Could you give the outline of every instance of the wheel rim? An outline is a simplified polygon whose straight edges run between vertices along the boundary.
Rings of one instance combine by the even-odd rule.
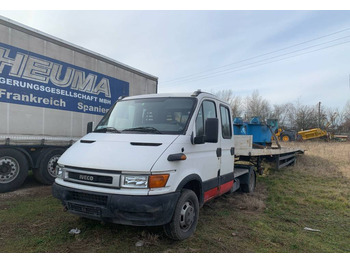
[[[56,155],[52,157],[51,157],[49,161],[48,160],[47,170],[49,174],[53,177],[56,177],[55,171],[57,164],[58,158],[59,160],[60,155]]]
[[[192,202],[188,201],[186,201],[182,207],[180,214],[180,228],[184,231],[188,231],[191,227],[195,220],[195,209]]]
[[[18,162],[15,158],[10,157],[6,156],[8,157],[4,157],[0,158],[0,183],[7,184],[5,183],[9,183],[14,180],[15,180],[18,175],[20,171],[19,163]]]
[[[282,140],[285,142],[288,142],[289,141],[289,137],[287,136],[283,136]]]

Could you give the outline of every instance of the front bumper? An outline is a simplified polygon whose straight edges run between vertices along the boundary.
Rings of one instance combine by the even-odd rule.
[[[84,217],[118,224],[142,226],[157,226],[169,223],[173,215],[176,204],[180,195],[180,192],[169,193],[164,195],[142,196],[123,195],[98,193],[66,187],[54,183],[52,187],[52,192],[54,197],[59,199],[69,212]]]

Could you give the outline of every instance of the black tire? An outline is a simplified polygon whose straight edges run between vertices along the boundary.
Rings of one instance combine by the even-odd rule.
[[[56,167],[58,159],[62,155],[65,150],[63,149],[57,148],[55,149],[51,149],[45,152],[41,160],[40,161],[39,168],[34,169],[33,172],[35,179],[39,182],[46,185],[52,185],[56,177],[55,172]]]
[[[13,191],[21,186],[25,180],[28,174],[28,162],[25,155],[19,151],[14,149],[8,148],[0,149],[0,193],[8,192]]]
[[[189,238],[195,232],[198,221],[199,213],[199,206],[198,199],[195,193],[191,190],[187,189],[183,189],[179,199],[175,208],[174,214],[171,222],[164,226],[164,230],[167,236],[172,239],[177,240],[183,240]]]
[[[254,192],[256,184],[256,173],[254,169],[250,169],[249,177],[248,182],[248,184],[241,184],[241,188],[242,192],[246,193],[250,193]]]

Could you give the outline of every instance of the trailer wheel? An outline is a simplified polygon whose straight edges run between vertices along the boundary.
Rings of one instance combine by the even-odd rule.
[[[256,173],[254,169],[250,169],[248,183],[246,184],[241,184],[241,190],[245,193],[250,193],[254,192],[256,184]]]
[[[33,172],[35,179],[39,182],[43,184],[50,185],[53,183],[56,177],[55,172],[56,167],[58,159],[62,155],[65,150],[57,148],[55,149],[48,150],[40,161],[39,168],[33,170]]]
[[[198,222],[199,212],[199,206],[198,199],[195,193],[191,190],[187,189],[183,189],[179,199],[175,208],[174,214],[172,219],[170,223],[164,226],[164,230],[167,236],[172,239],[177,240],[183,240],[190,237],[195,231]]]
[[[9,148],[7,149],[0,149],[0,193],[12,191],[16,189],[22,185],[28,174],[28,163],[26,158],[24,154],[17,150]]]

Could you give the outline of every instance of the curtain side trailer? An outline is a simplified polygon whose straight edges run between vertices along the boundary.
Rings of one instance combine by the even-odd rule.
[[[46,184],[53,184],[57,160],[65,150],[86,133],[87,122],[99,122],[119,97],[126,96],[157,93],[158,78],[154,76],[78,46],[41,32],[0,16],[0,193],[11,191],[20,187],[26,178],[29,170],[32,170],[35,177],[39,182]]]

